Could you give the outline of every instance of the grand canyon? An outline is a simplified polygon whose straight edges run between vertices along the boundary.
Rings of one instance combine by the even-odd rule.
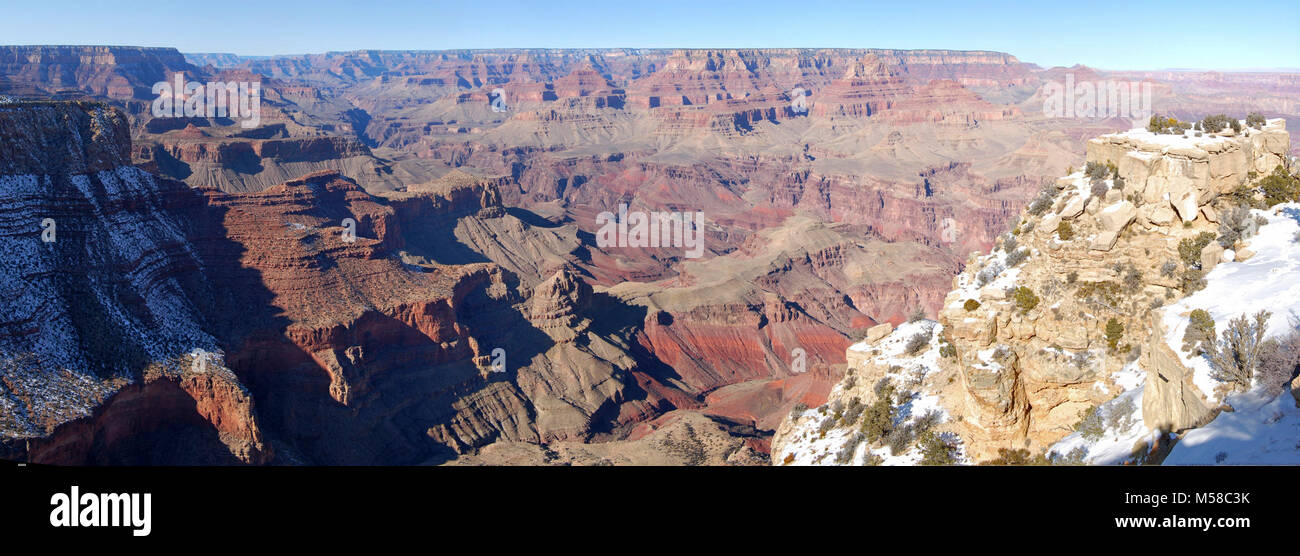
[[[1108,71],[1083,66],[1043,67],[994,51],[855,49],[602,49],[368,50],[301,55],[247,56],[128,46],[0,46],[0,459],[71,465],[751,465],[880,462],[856,431],[863,408],[888,397],[874,386],[921,367],[914,390],[940,412],[957,463],[1009,462],[1071,448],[1092,408],[1125,401],[1122,376],[1161,369],[1181,386],[1148,387],[1141,409],[1150,431],[1185,434],[1229,416],[1222,397],[1190,393],[1194,365],[1157,340],[1184,323],[1193,289],[1159,269],[1195,231],[1216,234],[1236,187],[1290,178],[1299,149],[1286,131],[1300,123],[1300,72]],[[1123,283],[1126,262],[1140,268],[1133,309],[1114,311],[1142,355],[1106,358],[1088,374],[1046,361],[1043,351],[1105,349],[1107,312],[1059,292],[1071,270],[1086,284]],[[257,125],[223,112],[158,113],[159,83],[258,84]],[[1065,83],[1119,83],[1150,91],[1149,113],[1051,114],[1044,107]],[[1030,250],[1019,276],[1045,299],[1037,313],[1015,310],[1014,295],[990,289],[971,310],[976,275],[1018,249]],[[610,214],[620,221],[696,214],[697,253],[667,233],[648,243],[605,241]],[[1094,442],[1091,463],[1202,462],[1200,452],[1183,456],[1164,435],[1133,448],[1140,435],[1124,428],[1105,451]],[[1274,260],[1261,239],[1207,249],[1205,270]],[[1192,122],[1224,112],[1238,131],[1182,128],[1179,144],[1147,129],[1149,115]],[[934,355],[902,346],[924,326]],[[885,463],[918,463],[923,446],[905,447]],[[1093,243],[1063,246],[1062,222]],[[1260,230],[1289,226],[1277,207]],[[1089,197],[1089,178],[1111,187]],[[1280,424],[1300,423],[1289,406]]]

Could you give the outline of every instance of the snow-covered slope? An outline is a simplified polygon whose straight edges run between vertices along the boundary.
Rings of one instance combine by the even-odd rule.
[[[1187,324],[1184,314],[1195,308],[1206,309],[1217,323],[1227,323],[1231,318],[1264,310],[1272,312],[1267,335],[1274,336],[1290,331],[1290,317],[1300,315],[1300,203],[1286,203],[1267,211],[1253,211],[1269,220],[1250,241],[1250,249],[1257,254],[1246,261],[1222,263],[1208,274],[1206,288],[1166,309],[1165,319],[1170,347],[1177,347]],[[1258,387],[1252,391],[1228,395],[1224,401],[1233,411],[1220,413],[1209,425],[1187,432],[1166,459],[1165,464],[1300,464],[1300,410],[1292,393],[1268,394]],[[1176,349],[1195,373],[1196,384],[1212,397],[1218,383],[1211,377],[1209,366],[1202,356],[1190,358]]]
[[[939,428],[951,418],[934,393],[917,387],[939,370],[942,327],[934,321],[921,320],[916,322],[902,324],[889,335],[872,345],[862,341],[850,347],[849,351],[862,353],[874,364],[894,370],[883,375],[903,389],[916,388],[906,402],[900,403],[894,426],[916,425],[922,419],[934,419]],[[788,465],[862,465],[868,461],[877,465],[916,465],[923,459],[919,445],[912,445],[896,454],[887,446],[873,448],[863,441],[856,427],[837,426],[848,420],[840,417],[848,408],[841,402],[807,410],[794,420],[796,432],[774,458]],[[875,385],[848,379],[837,384],[830,397],[854,399]],[[912,355],[904,354],[908,341],[919,335],[929,337],[929,341]],[[945,439],[956,444],[958,461],[963,461],[958,438],[946,434]]]
[[[1213,378],[1207,359],[1182,350],[1182,339],[1189,322],[1187,315],[1194,309],[1205,309],[1217,323],[1226,323],[1233,318],[1266,310],[1272,313],[1267,334],[1272,337],[1290,331],[1290,316],[1300,316],[1300,228],[1300,203],[1285,203],[1266,211],[1254,210],[1252,214],[1268,220],[1249,241],[1254,256],[1245,261],[1220,263],[1206,275],[1207,287],[1162,309],[1166,343],[1186,367],[1194,371],[1194,383],[1209,400],[1217,400],[1221,383]],[[1267,394],[1258,387],[1252,391],[1228,395],[1222,402],[1232,409],[1221,413],[1209,424],[1186,432],[1176,443],[1164,464],[1300,464],[1300,411],[1289,391]],[[1133,446],[1145,440],[1151,446],[1157,433],[1142,423],[1141,404],[1143,384],[1135,384],[1119,398],[1102,406],[1103,413],[1119,406],[1131,410],[1123,421],[1132,425],[1119,430],[1106,430],[1099,439],[1089,441],[1076,431],[1052,447],[1053,452],[1063,454],[1082,448],[1087,451],[1089,464],[1115,464],[1129,460]],[[1137,404],[1125,404],[1124,397],[1133,397]],[[1136,361],[1127,368],[1137,369]]]
[[[1296,235],[1300,230],[1300,203],[1280,204],[1268,211],[1254,210],[1251,214],[1267,219],[1268,223],[1260,228],[1258,234],[1250,239],[1250,250],[1257,254],[1246,261],[1221,263],[1206,275],[1207,287],[1165,308],[1163,314],[1167,342],[1182,359],[1184,365],[1195,371],[1195,383],[1209,399],[1215,399],[1217,382],[1210,376],[1210,367],[1204,357],[1194,357],[1181,350],[1181,341],[1188,324],[1187,314],[1194,309],[1205,309],[1221,327],[1235,317],[1268,309],[1273,315],[1269,322],[1269,335],[1278,335],[1288,328],[1288,315],[1300,315],[1300,243],[1296,243]]]
[[[200,327],[203,319],[187,293],[187,287],[197,282],[203,268],[183,232],[183,223],[164,206],[198,197],[180,183],[164,182],[128,163],[126,126],[106,123],[122,116],[72,104],[64,106],[42,106],[26,111],[7,107],[3,117],[19,133],[0,143],[0,151],[15,153],[0,170],[0,325],[0,439],[39,438],[65,422],[88,415],[115,391],[138,379],[140,370],[156,363],[183,360],[196,350],[217,353],[217,341]],[[51,153],[25,153],[16,150],[55,142],[66,155],[57,161]]]

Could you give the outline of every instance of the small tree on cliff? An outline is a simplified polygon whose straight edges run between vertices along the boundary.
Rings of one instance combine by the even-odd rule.
[[[1114,352],[1120,350],[1119,342],[1122,338],[1124,331],[1124,325],[1119,321],[1112,317],[1107,322],[1105,329],[1105,337],[1110,351]]]
[[[1265,348],[1264,336],[1271,313],[1264,309],[1250,317],[1243,315],[1232,320],[1223,332],[1218,344],[1206,351],[1206,357],[1211,367],[1211,376],[1217,380],[1231,384],[1238,389],[1245,390],[1251,386],[1253,377]]]
[[[1208,312],[1203,309],[1194,309],[1189,316],[1189,323],[1184,335],[1182,349],[1190,352],[1194,355],[1199,355],[1205,352],[1207,348],[1212,346],[1215,340],[1216,332],[1216,323]]]
[[[1033,309],[1039,304],[1040,300],[1038,296],[1028,287],[1021,286],[1014,289],[1013,297],[1018,308],[1024,313]]]
[[[1065,220],[1061,220],[1057,228],[1057,236],[1063,241],[1069,241],[1073,239],[1074,235],[1073,227],[1069,221]]]

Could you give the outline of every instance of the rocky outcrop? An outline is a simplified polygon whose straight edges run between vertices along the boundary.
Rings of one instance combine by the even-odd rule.
[[[1146,386],[1143,392],[1142,414],[1144,422],[1150,429],[1177,432],[1203,425],[1213,418],[1214,414],[1204,398],[1204,394],[1192,383],[1192,372],[1184,366],[1165,340],[1163,326],[1158,319],[1153,318],[1151,335],[1142,355],[1141,365],[1147,372]]]
[[[1202,393],[1190,383],[1190,374],[1164,343],[1163,335],[1147,316],[1153,309],[1184,293],[1160,268],[1167,261],[1178,261],[1177,242],[1212,227],[1200,209],[1245,182],[1246,170],[1277,163],[1289,141],[1282,121],[1273,120],[1261,130],[1229,140],[1214,140],[1203,151],[1185,146],[1183,140],[1156,136],[1139,130],[1089,141],[1089,159],[1100,164],[1116,162],[1123,186],[1115,185],[1103,198],[1090,196],[1088,180],[1076,174],[1057,183],[1061,190],[1041,217],[1026,212],[1018,249],[1027,251],[1027,261],[1018,265],[1013,279],[996,279],[984,286],[977,276],[981,271],[993,275],[1006,264],[999,253],[977,260],[957,279],[940,315],[956,348],[965,381],[964,396],[968,431],[963,436],[971,453],[992,458],[999,448],[1043,449],[1070,430],[1088,408],[1106,400],[1095,398],[1112,376],[1141,352],[1139,364],[1148,376],[1142,411],[1147,425],[1177,431],[1202,424],[1211,417]],[[1006,356],[994,374],[982,371],[972,356],[994,343]],[[1037,294],[1036,306],[1027,307],[1009,295],[1011,287],[1024,287]],[[1112,320],[1120,324],[1121,336],[1108,346],[1106,324]],[[1171,226],[1169,212],[1188,215],[1189,226]],[[1073,239],[1062,238],[1057,232],[1061,222],[1070,223]],[[982,304],[971,311],[964,306],[970,298]],[[1077,277],[1072,284],[1060,279],[1069,274]]]
[[[1276,119],[1240,135],[1199,139],[1154,135],[1139,129],[1090,141],[1089,161],[1118,165],[1117,179],[1087,178],[1080,171],[1047,187],[1010,233],[1001,237],[990,255],[973,255],[942,304],[937,323],[949,351],[935,363],[928,354],[897,354],[906,338],[886,329],[871,329],[866,340],[848,349],[849,376],[833,390],[828,407],[871,401],[873,394],[862,386],[886,378],[907,381],[909,366],[922,369],[917,396],[936,396],[947,414],[961,416],[947,425],[960,437],[962,453],[973,462],[993,460],[1009,450],[1042,452],[1071,432],[1091,409],[1141,386],[1141,418],[1148,429],[1177,432],[1204,425],[1214,417],[1212,405],[1167,342],[1159,308],[1187,293],[1187,284],[1175,278],[1180,241],[1218,227],[1210,218],[1224,208],[1215,201],[1246,183],[1247,176],[1279,162],[1290,142],[1282,120]],[[815,462],[834,454],[831,431],[840,431],[822,417],[792,417],[783,422],[773,445],[788,453],[774,452],[774,461]],[[1197,260],[1207,269],[1229,254],[1206,249]],[[1141,375],[1145,382],[1136,384],[1124,373]]]
[[[1109,162],[1117,165],[1121,176],[1135,187],[1133,194],[1139,195],[1145,206],[1151,206],[1151,210],[1162,209],[1166,204],[1172,207],[1185,223],[1197,219],[1199,208],[1220,195],[1228,193],[1245,183],[1251,173],[1265,175],[1284,162],[1290,144],[1284,120],[1276,119],[1259,129],[1245,128],[1239,137],[1228,129],[1219,134],[1204,134],[1193,132],[1184,137],[1138,132],[1106,135],[1087,141],[1087,160],[1103,164]]]
[[[197,350],[220,352],[220,343],[205,324],[208,318],[194,295],[214,285],[198,273],[204,268],[177,209],[197,203],[201,195],[176,182],[163,182],[127,164],[130,141],[122,114],[103,106],[80,103],[23,103],[0,106],[6,134],[0,140],[7,164],[0,173],[0,190],[4,190],[3,235],[10,238],[0,261],[0,280],[7,294],[0,317],[0,357],[4,358],[1,438],[16,458],[50,463],[166,462],[167,453],[138,449],[143,438],[161,442],[164,429],[179,427],[201,438],[187,463],[261,463],[273,454],[262,436],[256,409],[238,377],[213,365],[212,374],[179,373],[178,362]],[[159,364],[174,370],[158,371]]]

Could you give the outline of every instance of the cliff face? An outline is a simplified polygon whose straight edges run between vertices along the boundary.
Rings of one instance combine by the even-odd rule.
[[[965,462],[990,461],[1021,449],[1040,454],[1050,449],[1099,405],[1124,418],[1122,435],[1141,430],[1182,432],[1213,420],[1217,401],[1170,345],[1164,307],[1194,292],[1202,274],[1233,255],[1211,241],[1202,252],[1179,254],[1202,233],[1217,235],[1220,221],[1236,201],[1228,196],[1281,164],[1290,144],[1284,121],[1277,119],[1239,133],[1158,135],[1142,130],[1102,136],[1088,142],[1088,160],[1099,175],[1071,174],[1041,192],[1011,233],[1000,237],[993,253],[972,256],[944,301],[936,322],[923,321],[894,330],[882,327],[848,350],[848,377],[833,389],[828,405],[837,416],[809,411],[783,421],[774,441],[773,460],[794,463],[851,463],[873,458],[853,434],[858,424],[841,420],[842,407],[879,400],[875,386],[885,378],[910,393],[911,404],[938,408],[942,416],[936,429],[951,435]],[[898,449],[893,456],[876,448],[890,463],[915,463],[922,457],[914,450]],[[1238,262],[1254,255],[1244,237],[1236,242]],[[899,421],[909,427],[920,414],[914,409]],[[1162,441],[1146,445],[1154,453],[1169,449]]]
[[[114,110],[91,104],[42,103],[0,105],[4,165],[1,174],[6,252],[0,259],[0,280],[7,292],[0,321],[0,353],[3,359],[4,446],[11,455],[40,462],[76,463],[152,457],[156,452],[125,449],[126,441],[149,437],[165,427],[180,428],[203,439],[204,461],[265,461],[271,456],[257,429],[256,411],[238,379],[216,361],[208,374],[197,378],[189,367],[196,349],[219,353],[219,341],[204,328],[205,317],[193,294],[213,286],[197,275],[204,266],[174,209],[197,202],[199,194],[176,182],[164,182],[128,165],[130,141],[123,116]]]
[[[1215,200],[1248,182],[1248,173],[1269,173],[1281,162],[1290,139],[1281,120],[1245,136],[1191,137],[1156,135],[1141,130],[1089,140],[1088,162],[1115,164],[1124,183],[1095,198],[1088,190],[1091,186],[1082,173],[1058,181],[1061,192],[1042,216],[1026,213],[1018,243],[1032,254],[1027,261],[988,284],[979,284],[978,272],[995,264],[1007,266],[1005,241],[998,264],[992,258],[975,261],[956,281],[939,316],[957,350],[965,388],[962,399],[969,430],[966,438],[971,455],[985,459],[995,456],[998,448],[1043,450],[1062,437],[1094,406],[1110,399],[1117,390],[1115,375],[1140,355],[1140,367],[1163,378],[1148,381],[1143,403],[1148,427],[1181,430],[1205,423],[1209,406],[1191,386],[1191,374],[1172,357],[1152,316],[1153,309],[1191,293],[1163,264],[1179,261],[1178,242],[1217,227]],[[979,352],[1008,345],[1010,358],[997,371],[980,370]],[[1125,342],[1137,347],[1123,354],[1108,348],[1106,325],[1112,317],[1123,326]],[[1014,286],[1038,292],[1039,307],[1023,312],[1003,288]],[[1063,221],[1073,230],[1073,241],[1059,237]],[[962,305],[973,298],[984,305],[969,312]],[[1077,353],[1087,353],[1095,361],[1081,365]],[[1080,287],[1064,283],[1073,272]]]
[[[1,148],[10,153],[8,171],[30,172],[0,176],[6,199],[3,221],[10,251],[0,258],[0,282],[8,294],[0,320],[0,443],[7,458],[50,463],[247,463],[406,464],[438,462],[496,441],[555,442],[625,434],[632,426],[676,408],[700,407],[697,394],[684,391],[632,338],[645,314],[593,289],[570,268],[575,241],[533,227],[505,211],[496,185],[462,175],[386,197],[373,196],[335,172],[319,172],[247,195],[193,188],[123,165],[131,146],[120,113],[74,102],[0,107],[0,117],[15,123]],[[506,270],[463,245],[491,254],[517,251],[533,241],[554,247],[553,258],[503,257]],[[59,148],[28,152],[32,145]]]
[[[146,99],[151,97],[151,88],[154,83],[165,80],[170,72],[195,70],[176,49],[116,46],[0,46],[0,73],[14,83],[29,86],[49,93],[70,90],[113,99]]]
[[[0,142],[5,148],[0,154],[0,175],[80,175],[94,173],[129,165],[131,142],[126,118],[119,112],[105,105],[93,103],[20,102],[0,105]]]

